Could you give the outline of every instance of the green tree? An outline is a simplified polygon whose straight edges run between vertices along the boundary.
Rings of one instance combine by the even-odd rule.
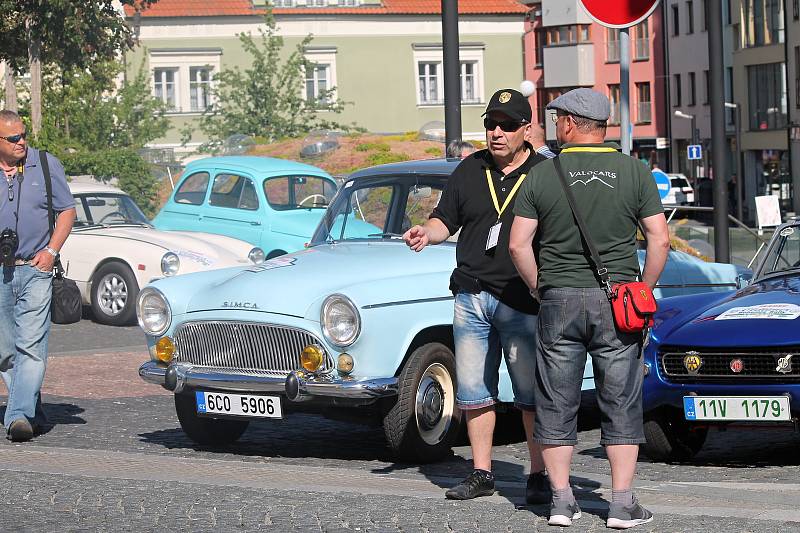
[[[277,33],[275,18],[268,8],[264,18],[265,27],[259,29],[260,39],[248,34],[238,34],[243,48],[252,58],[252,64],[244,70],[237,67],[226,69],[217,74],[213,91],[214,103],[201,119],[199,127],[210,139],[202,148],[210,152],[218,149],[224,139],[233,134],[245,134],[273,141],[280,138],[298,136],[314,129],[353,129],[322,117],[320,111],[340,113],[346,103],[335,97],[335,90],[331,88],[320,93],[316,101],[306,99],[304,89],[305,73],[314,67],[313,63],[305,58],[304,50],[312,41],[312,35],[306,36],[285,59],[281,58],[285,40]],[[183,130],[183,137],[186,142],[191,138],[192,127]]]

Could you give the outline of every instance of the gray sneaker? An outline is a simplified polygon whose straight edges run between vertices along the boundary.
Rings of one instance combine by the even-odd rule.
[[[581,518],[581,512],[576,500],[569,504],[559,500],[557,503],[554,499],[551,503],[551,509],[548,524],[552,526],[557,526],[568,527],[572,525],[572,521]]]
[[[607,522],[607,528],[623,529],[627,529],[653,521],[653,514],[639,504],[638,501],[634,495],[633,505],[629,507],[625,507],[619,504],[611,503]]]

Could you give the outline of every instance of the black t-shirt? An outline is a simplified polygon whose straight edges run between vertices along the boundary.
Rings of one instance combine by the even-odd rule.
[[[517,182],[524,174],[526,181],[531,178],[529,171],[535,165],[547,159],[537,153],[526,143],[530,155],[522,165],[506,176],[497,167],[488,149],[477,151],[463,160],[450,177],[438,205],[430,215],[442,221],[452,236],[460,229],[456,255],[458,272],[478,280],[482,289],[494,295],[503,303],[517,310],[532,314],[538,312],[538,306],[513,264],[508,250],[510,231],[514,216],[513,212],[514,198],[509,202],[499,219],[502,224],[496,247],[487,253],[486,246],[490,229],[497,223],[498,217],[491,195],[486,175],[486,168],[490,171],[498,202],[501,208]]]

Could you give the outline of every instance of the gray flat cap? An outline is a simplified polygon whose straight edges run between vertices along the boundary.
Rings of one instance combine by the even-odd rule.
[[[565,93],[550,102],[545,108],[549,110],[551,109],[560,110],[568,114],[577,115],[599,121],[608,121],[610,114],[610,104],[608,98],[604,95],[598,92],[588,88],[578,88]]]

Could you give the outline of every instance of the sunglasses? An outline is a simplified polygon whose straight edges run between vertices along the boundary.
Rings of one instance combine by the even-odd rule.
[[[15,144],[19,142],[21,140],[25,139],[27,134],[26,132],[23,132],[18,134],[5,137],[0,136],[0,139],[3,139],[10,143]]]
[[[502,121],[498,121],[488,118],[484,118],[484,126],[487,131],[493,131],[499,126],[502,131],[507,132],[512,132],[517,131],[521,127],[527,123],[510,120]]]

